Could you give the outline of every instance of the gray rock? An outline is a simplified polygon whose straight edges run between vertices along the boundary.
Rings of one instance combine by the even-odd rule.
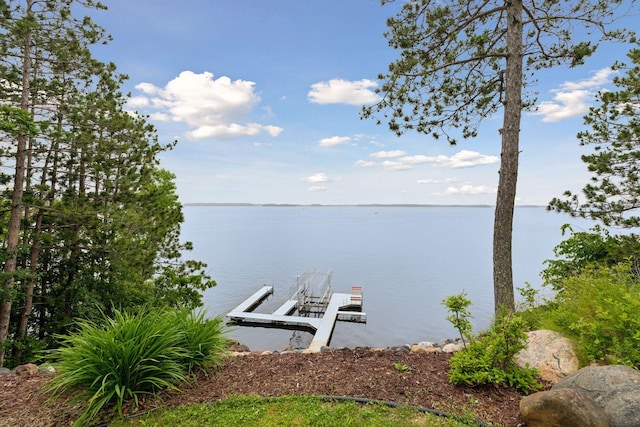
[[[234,352],[240,353],[245,352],[250,352],[250,348],[245,345],[237,342],[233,343],[229,346],[229,351]]]
[[[404,353],[408,353],[411,351],[411,347],[407,345],[404,345],[400,346],[393,346],[389,348],[390,350],[399,352]]]
[[[10,369],[4,367],[0,367],[0,376],[8,375],[12,373]]]
[[[521,415],[527,427],[611,427],[603,409],[596,404],[588,395],[577,390],[568,387],[536,393],[521,399],[520,406]]]
[[[573,348],[571,341],[563,336],[558,332],[546,330],[528,331],[527,343],[525,348],[517,354],[515,360],[517,365],[524,369],[527,365],[540,370],[541,378],[547,381],[556,382],[577,371],[579,366],[577,357]]]
[[[436,343],[428,341],[422,341],[417,344],[422,347],[427,348],[435,347],[436,345]]]
[[[625,387],[617,388],[601,396],[599,403],[603,408],[606,415],[611,425],[615,427],[636,427],[640,426],[640,385],[632,385]]]
[[[16,367],[15,370],[16,375],[21,376],[29,376],[33,375],[38,372],[38,366],[32,363],[27,364],[21,365]]]
[[[632,368],[621,365],[608,365],[606,366],[591,366],[583,368],[555,384],[551,389],[568,388],[572,388],[583,392],[589,395],[598,404],[602,396],[616,389],[640,384],[640,373]]]

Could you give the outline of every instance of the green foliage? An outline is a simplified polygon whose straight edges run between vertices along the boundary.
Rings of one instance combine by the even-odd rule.
[[[382,113],[377,122],[387,121],[391,131],[399,135],[412,130],[431,135],[436,138],[443,136],[453,144],[456,140],[450,129],[460,127],[463,138],[475,137],[482,119],[491,117],[503,107],[505,90],[511,82],[506,81],[505,71],[508,54],[514,47],[507,48],[507,11],[511,3],[475,2],[452,0],[420,0],[405,3],[397,14],[387,20],[388,31],[385,35],[391,47],[399,51],[398,59],[389,65],[388,71],[378,77],[385,82],[378,91],[381,95],[379,103],[363,108],[363,117],[375,117],[376,113]],[[605,1],[577,0],[569,3],[556,1],[540,4],[525,0],[523,4],[523,38],[521,42],[524,71],[518,76],[526,86],[529,79],[535,79],[535,71],[564,64],[571,66],[579,65],[597,49],[600,40],[628,40],[625,31],[610,31],[609,26],[621,0]],[[525,107],[533,106],[533,94],[524,92]],[[589,40],[573,40],[579,34]],[[383,5],[394,0],[382,0]]]
[[[405,364],[398,363],[394,363],[394,368],[398,371],[403,372],[408,370],[409,369],[407,365]]]
[[[565,279],[578,275],[588,267],[601,266],[610,267],[628,260],[637,261],[633,259],[640,254],[640,240],[637,235],[611,235],[607,230],[597,226],[589,232],[576,232],[566,223],[562,228],[563,235],[568,231],[572,233],[570,237],[563,241],[554,248],[554,253],[558,259],[545,261],[546,267],[541,274],[546,286],[550,285],[556,291],[561,290]]]
[[[589,268],[578,275],[565,279],[562,283],[563,291],[557,295],[554,309],[550,313],[551,326],[572,339],[582,357],[582,362],[602,361],[612,364],[623,364],[640,369],[640,294],[640,283],[631,271],[629,263],[623,263],[613,267],[599,267]]]
[[[465,292],[455,295],[449,296],[442,301],[443,305],[447,308],[450,313],[446,318],[458,331],[462,340],[464,347],[468,346],[465,338],[472,342],[473,336],[472,332],[473,328],[469,319],[472,317],[470,312],[468,311],[468,307],[472,304],[471,300],[466,298],[466,294]]]
[[[548,320],[550,316],[550,312],[554,309],[557,304],[552,300],[540,300],[538,296],[539,290],[532,288],[528,282],[524,288],[517,288],[524,299],[524,301],[517,306],[517,315],[523,320],[526,330],[549,329]]]
[[[228,342],[224,335],[224,323],[222,317],[218,317],[207,319],[203,310],[196,312],[184,309],[175,312],[176,320],[176,324],[182,335],[181,347],[186,350],[186,357],[181,361],[188,373],[213,365],[220,365],[227,352]]]
[[[514,361],[515,355],[525,347],[526,337],[525,331],[526,323],[521,317],[511,312],[502,310],[496,316],[490,328],[487,332],[471,342],[467,348],[456,353],[450,360],[449,378],[452,383],[472,386],[494,384],[506,384],[524,393],[538,390],[542,387],[537,380],[538,370],[531,368],[519,368]]]
[[[85,411],[76,423],[81,424],[94,417],[104,408],[112,404],[121,416],[127,400],[137,407],[140,395],[153,393],[165,387],[175,388],[176,384],[185,380],[188,372],[207,363],[217,362],[222,355],[222,331],[218,318],[207,322],[202,314],[196,315],[180,312],[142,309],[136,315],[116,310],[112,318],[104,317],[103,322],[105,326],[89,321],[77,321],[77,331],[60,337],[61,346],[50,352],[46,358],[52,361],[60,374],[53,379],[47,389],[55,396],[72,391],[79,391],[76,399],[87,400]]]
[[[176,143],[160,144],[155,128],[142,116],[125,111],[127,96],[120,90],[126,79],[114,64],[97,61],[91,54],[91,46],[109,39],[105,31],[85,16],[84,8],[104,9],[94,1],[66,0],[35,2],[28,7],[24,2],[9,2],[0,8],[0,76],[6,88],[0,94],[0,135],[4,142],[0,150],[0,164],[25,168],[20,174],[0,172],[0,231],[4,241],[19,242],[0,251],[0,262],[16,256],[15,269],[10,269],[2,282],[10,284],[0,294],[2,305],[0,316],[6,324],[0,325],[0,341],[12,344],[7,359],[11,364],[29,362],[37,339],[48,348],[56,346],[55,335],[67,333],[76,318],[90,319],[99,323],[103,313],[111,313],[114,307],[131,311],[142,305],[195,308],[202,305],[202,292],[216,284],[206,272],[206,264],[187,258],[191,245],[180,241],[180,227],[184,219],[173,174],[161,168],[159,156]],[[20,229],[8,228],[10,218],[20,219]]]
[[[638,183],[640,172],[640,50],[636,48],[627,53],[634,67],[629,67],[623,64],[616,64],[615,69],[626,69],[626,75],[615,77],[613,81],[618,90],[603,91],[598,94],[599,107],[590,109],[584,120],[591,130],[580,132],[578,136],[581,145],[592,145],[593,152],[582,157],[592,175],[591,181],[582,189],[583,199],[569,191],[565,192],[563,198],[555,198],[550,202],[548,209],[602,221],[606,225],[616,225],[626,227],[640,227],[640,217],[633,212],[640,207],[640,187]]]
[[[16,136],[23,135],[32,136],[37,133],[37,128],[30,113],[20,108],[13,107],[6,105],[0,105],[0,131],[8,133],[9,135]]]

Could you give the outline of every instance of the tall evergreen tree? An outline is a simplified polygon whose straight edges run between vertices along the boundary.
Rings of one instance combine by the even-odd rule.
[[[602,91],[596,96],[600,106],[591,108],[583,121],[592,129],[578,133],[580,145],[593,147],[593,153],[581,156],[592,175],[591,181],[582,189],[583,199],[569,191],[565,192],[564,198],[555,198],[550,202],[548,209],[569,213],[574,216],[599,220],[605,225],[613,225],[631,228],[640,226],[640,217],[636,210],[640,208],[640,49],[634,48],[628,54],[632,65],[616,64],[614,68],[626,71],[625,75],[614,78],[615,91]]]
[[[191,245],[179,243],[180,224],[184,221],[172,174],[160,168],[158,155],[175,144],[160,144],[155,129],[142,117],[131,114],[123,109],[127,98],[119,90],[126,77],[118,73],[115,64],[96,61],[89,50],[93,44],[107,40],[104,31],[87,18],[77,19],[71,14],[81,6],[103,8],[90,0],[26,1],[0,2],[0,82],[0,131],[2,135],[0,162],[15,168],[15,174],[0,177],[11,187],[0,201],[7,227],[3,228],[4,244],[0,249],[0,258],[4,263],[0,304],[0,367],[8,350],[12,365],[28,359],[36,348],[54,345],[53,335],[66,332],[75,317],[95,318],[115,307],[125,309],[144,304],[196,307],[201,304],[201,291],[216,284],[207,274],[203,263],[182,258]]]
[[[598,40],[624,38],[623,31],[608,31],[607,27],[622,1],[552,0],[541,3],[530,0],[419,0],[406,3],[396,17],[390,18],[387,23],[390,29],[386,35],[392,48],[400,50],[400,58],[389,66],[389,72],[378,77],[385,82],[378,92],[383,95],[380,102],[363,110],[363,117],[375,117],[378,112],[383,114],[378,123],[385,121],[398,136],[411,129],[437,138],[444,135],[451,144],[457,143],[452,128],[461,128],[463,138],[476,137],[480,121],[501,111],[503,116],[500,168],[494,222],[493,252],[495,309],[514,309],[514,298],[512,268],[512,231],[518,169],[521,110],[532,106],[534,102],[521,94],[535,71],[565,63],[571,66],[582,64],[585,58],[595,51]],[[575,42],[571,39],[577,34],[574,27],[587,27],[586,40]],[[394,0],[382,0],[383,5]]]

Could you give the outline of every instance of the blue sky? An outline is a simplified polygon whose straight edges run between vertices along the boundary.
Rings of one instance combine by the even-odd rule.
[[[162,156],[162,166],[174,173],[182,203],[213,202],[355,204],[367,203],[456,204],[494,204],[498,179],[501,115],[484,121],[478,137],[453,146],[413,132],[397,138],[386,126],[360,118],[361,106],[376,100],[377,75],[397,56],[383,36],[386,18],[395,15],[402,2],[382,7],[378,0],[206,0],[108,0],[108,8],[94,17],[115,39],[108,45],[94,49],[98,58],[115,62],[121,72],[130,75],[124,90],[132,92],[128,108],[149,115],[163,143],[178,139],[178,147]],[[558,68],[540,73],[534,90],[538,92],[538,113],[524,113],[521,130],[521,151],[517,203],[543,205],[567,189],[580,190],[590,177],[579,156],[587,151],[577,145],[576,132],[583,130],[582,119],[598,90],[610,88],[613,74],[608,68],[616,60],[624,60],[628,45],[608,45],[582,66],[574,69]],[[633,26],[634,16],[620,22]]]

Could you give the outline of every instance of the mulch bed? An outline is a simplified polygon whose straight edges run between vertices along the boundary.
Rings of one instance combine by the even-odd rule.
[[[450,385],[447,374],[450,355],[442,353],[415,354],[389,350],[355,349],[335,349],[315,354],[294,353],[261,355],[253,354],[228,358],[221,367],[198,375],[196,379],[181,387],[181,392],[164,392],[161,400],[143,401],[137,412],[144,412],[159,408],[169,408],[188,404],[212,402],[231,396],[248,395],[271,397],[298,395],[347,396],[407,404],[459,415],[473,414],[479,421],[511,427],[523,425],[519,413],[519,403],[522,395],[511,388],[492,386],[475,388]],[[49,404],[40,392],[51,376],[40,373],[30,377],[0,376],[0,426],[54,426],[69,425],[80,409],[64,399]],[[406,371],[396,369],[396,364],[406,365]]]

